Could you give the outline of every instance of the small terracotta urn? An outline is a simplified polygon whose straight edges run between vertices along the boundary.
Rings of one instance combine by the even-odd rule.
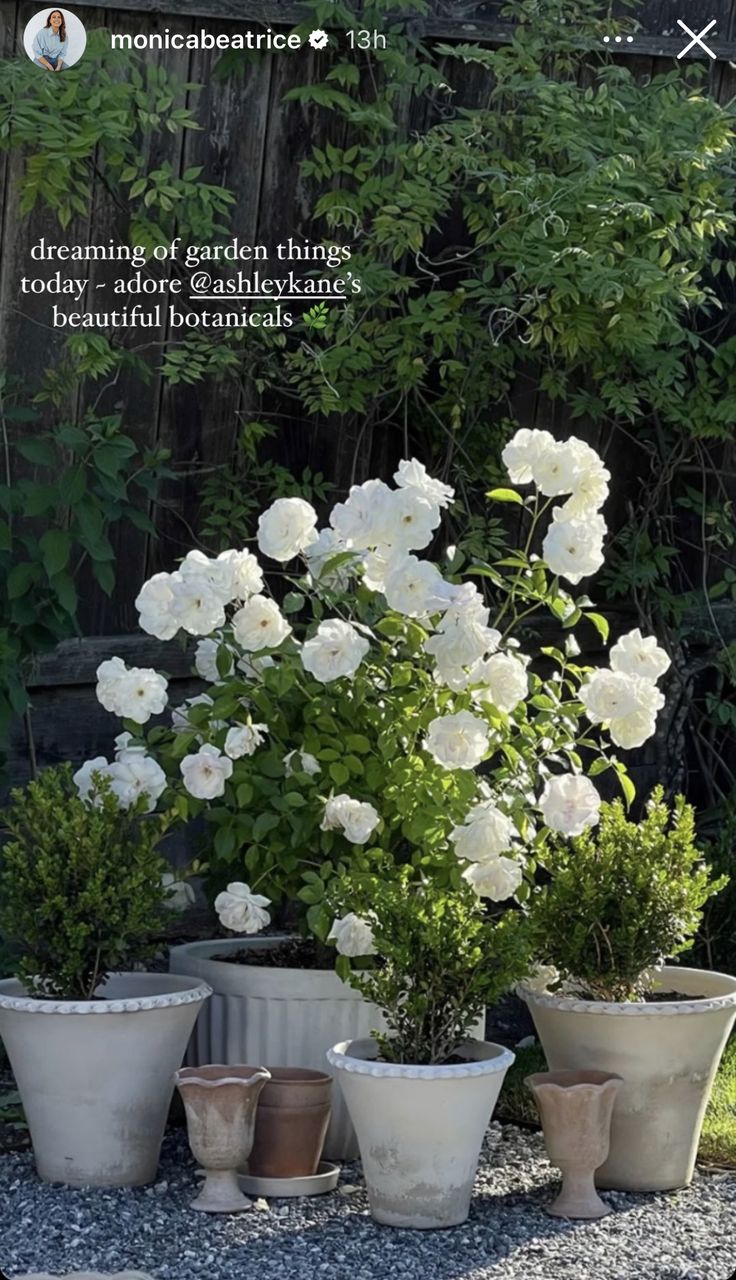
[[[175,1073],[175,1080],[185,1107],[190,1149],[206,1174],[201,1191],[190,1207],[196,1210],[213,1213],[233,1213],[251,1208],[251,1203],[240,1190],[237,1177],[238,1170],[247,1160],[253,1144],[256,1112],[260,1093],[270,1076],[266,1068],[244,1065],[208,1065],[194,1068],[182,1068]]]
[[[562,1172],[563,1184],[559,1196],[547,1209],[548,1214],[573,1219],[596,1219],[607,1215],[611,1211],[596,1192],[594,1173],[606,1160],[609,1152],[611,1117],[617,1094],[623,1082],[621,1076],[593,1070],[561,1070],[532,1074],[525,1081],[535,1099],[540,1114],[549,1160]]]
[[[332,1082],[330,1075],[321,1071],[292,1067],[267,1067],[270,1078],[261,1092],[257,1111],[254,1143],[248,1162],[248,1173],[253,1176],[269,1178],[311,1177],[318,1170],[331,1113],[330,1099]]]

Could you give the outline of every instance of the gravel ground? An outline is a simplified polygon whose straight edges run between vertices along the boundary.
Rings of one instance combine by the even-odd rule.
[[[219,1219],[188,1210],[196,1185],[193,1163],[182,1132],[166,1138],[158,1183],[146,1189],[111,1191],[66,1189],[38,1182],[29,1153],[11,1154],[0,1160],[0,1201],[3,1207],[0,1266],[10,1277],[27,1271],[93,1269],[112,1272],[128,1268],[148,1272],[158,1280],[311,1280],[455,1280],[699,1280],[732,1280],[736,1261],[734,1226],[735,1174],[702,1173],[689,1191],[647,1197],[604,1193],[615,1213],[596,1224],[575,1224],[547,1217],[542,1207],[555,1191],[555,1174],[545,1159],[541,1135],[494,1123],[484,1150],[470,1219],[464,1226],[444,1232],[399,1231],[378,1226],[369,1217],[358,1166],[345,1166],[340,1191],[310,1200],[261,1202],[252,1212]]]

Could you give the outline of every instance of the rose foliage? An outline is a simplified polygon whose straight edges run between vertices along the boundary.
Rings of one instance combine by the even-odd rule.
[[[143,585],[136,602],[143,630],[163,640],[194,635],[202,693],[169,710],[167,681],[153,670],[130,668],[114,657],[100,665],[98,691],[102,703],[125,722],[115,761],[96,760],[122,805],[143,793],[187,819],[201,815],[210,826],[209,889],[226,927],[252,933],[299,903],[311,932],[354,955],[360,930],[335,929],[328,899],[336,879],[409,867],[415,880],[498,902],[528,897],[536,865],[544,859],[550,833],[577,836],[597,823],[601,801],[594,779],[605,770],[616,771],[628,800],[634,792],[617,749],[636,747],[652,734],[663,699],[656,683],[670,663],[654,639],[632,632],[611,649],[609,667],[594,672],[578,663],[574,627],[585,617],[606,637],[608,628],[587,597],[571,591],[603,563],[608,472],[599,456],[581,440],[556,441],[548,432],[520,430],[502,454],[513,488],[492,491],[491,500],[517,506],[528,523],[526,545],[497,562],[475,565],[461,577],[450,554],[441,567],[423,552],[436,542],[443,511],[455,500],[452,489],[414,460],[401,462],[392,487],[377,479],[353,487],[320,530],[311,504],[299,498],[279,498],[259,518],[258,551],[231,548],[214,559],[192,550],[174,572],[158,574]],[[521,648],[515,634],[527,616],[549,609],[568,638],[539,652]],[[170,722],[143,729],[165,707]],[[82,788],[89,779],[89,764],[77,774]]]

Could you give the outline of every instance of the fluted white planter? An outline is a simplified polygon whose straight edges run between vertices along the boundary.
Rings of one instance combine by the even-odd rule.
[[[325,1071],[326,1051],[339,1040],[366,1037],[384,1025],[379,1011],[331,970],[313,970],[246,965],[223,962],[212,957],[251,949],[271,949],[286,937],[271,936],[214,940],[184,944],[170,948],[170,970],[207,981],[214,994],[197,1022],[187,1055],[187,1064],[196,1066],[211,1063],[301,1067]],[[336,1091],[333,1097],[332,1115],[324,1150],[325,1159],[348,1160],[357,1157],[357,1142],[344,1102]]]
[[[101,998],[90,1001],[39,1000],[27,996],[21,983],[14,979],[0,981],[0,1032],[15,1076],[31,1136],[37,1170],[42,1179],[77,1186],[129,1186],[154,1180],[176,1071],[181,1062],[198,1013],[211,991],[205,983],[186,977],[152,973],[113,974],[101,990]]]
[[[375,1040],[361,1040],[334,1045],[327,1055],[355,1125],[372,1216],[381,1223],[397,1227],[429,1229],[452,1227],[467,1220],[481,1145],[507,1071],[515,1059],[513,1052],[499,1045],[472,1039],[460,1050],[469,1060],[455,1065],[422,1066],[377,1062],[378,1047]]]
[[[656,990],[682,992],[688,999],[659,1003],[608,1003],[535,992],[520,986],[519,993],[528,1003],[550,1070],[593,1069],[620,1075],[624,1080],[614,1106],[609,1157],[595,1175],[600,1187],[631,1191],[662,1191],[687,1186],[692,1178],[703,1119],[716,1070],[736,1016],[736,978],[719,973],[669,965],[657,976]]]

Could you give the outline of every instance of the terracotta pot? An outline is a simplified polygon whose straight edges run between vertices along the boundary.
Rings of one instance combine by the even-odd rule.
[[[248,1174],[260,1177],[280,1178],[313,1176],[317,1172],[330,1119],[331,1107],[330,1099],[332,1080],[327,1073],[291,1067],[267,1067],[271,1077],[262,1090],[257,1109],[254,1145],[248,1163]]]
[[[515,1055],[498,1044],[468,1040],[459,1051],[467,1060],[457,1064],[427,1066],[377,1062],[378,1046],[374,1039],[336,1045],[328,1054],[354,1122],[358,1138],[372,1216],[381,1223],[397,1227],[433,1229],[455,1226],[466,1220],[482,1141],[507,1071]]]
[[[170,972],[196,977],[207,982],[214,993],[199,1019],[186,1056],[187,1065],[216,1062],[272,1062],[287,1066],[324,1070],[326,1053],[337,1042],[370,1037],[372,1030],[386,1031],[383,1014],[331,970],[314,970],[248,965],[224,962],[215,958],[247,950],[262,951],[276,947],[292,934],[220,939],[181,944],[170,948]],[[325,1160],[356,1160],[359,1146],[340,1090],[333,1091],[332,1112],[324,1149]],[[481,1018],[472,1036],[483,1039],[485,1019]]]
[[[238,1188],[237,1171],[247,1160],[252,1147],[259,1096],[270,1075],[264,1068],[245,1065],[231,1066],[218,1064],[194,1068],[184,1068],[176,1072],[175,1080],[185,1106],[190,1149],[206,1173],[205,1183],[191,1207],[198,1211],[218,1213],[238,1212],[251,1207],[251,1203]]]
[[[525,1080],[536,1101],[543,1127],[547,1153],[552,1164],[559,1168],[563,1176],[562,1190],[557,1198],[546,1210],[550,1215],[575,1219],[596,1219],[607,1215],[611,1211],[596,1193],[594,1173],[605,1161],[609,1152],[611,1118],[616,1096],[623,1082],[620,1076],[597,1071],[570,1071],[536,1072]]]
[[[537,992],[521,986],[518,993],[527,1001],[550,1069],[591,1069],[620,1074],[624,1081],[614,1106],[609,1156],[595,1176],[598,1187],[638,1192],[671,1190],[688,1185],[692,1178],[702,1123],[714,1076],[736,1016],[736,977],[679,966],[665,966],[656,975],[655,990],[682,993],[683,999],[663,1002],[608,1003]]]
[[[21,983],[13,979],[0,981],[0,1032],[15,1076],[31,1134],[37,1171],[41,1179],[76,1186],[116,1187],[141,1185],[155,1179],[164,1129],[173,1090],[173,1073],[180,1064],[197,1016],[211,989],[200,980],[155,973],[124,973],[110,975],[94,1001],[42,1000],[27,996]]]

